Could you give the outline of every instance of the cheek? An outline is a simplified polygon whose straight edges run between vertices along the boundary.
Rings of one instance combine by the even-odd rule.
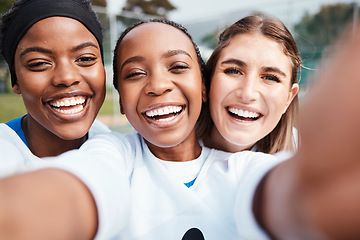
[[[20,88],[22,94],[27,94],[36,95],[44,91],[48,88],[51,83],[51,75],[47,72],[36,72],[30,71],[24,67],[20,65],[19,64],[16,68],[16,73],[18,84]]]
[[[225,85],[224,82],[225,81],[220,81],[220,80],[215,74],[210,85],[210,90],[208,98],[209,98],[210,108],[211,109],[215,110],[219,108],[222,108],[223,103],[226,98],[226,97],[231,91],[231,89],[229,89],[230,84],[226,83]]]
[[[191,100],[190,106],[196,106],[196,108],[201,108],[202,104],[202,90],[203,90],[202,86],[202,82],[200,73],[197,73],[189,77],[187,83],[184,83],[183,79],[180,79],[181,86],[179,83],[179,90],[183,92],[184,92],[185,97],[189,99],[189,101]]]
[[[84,68],[80,68],[80,69],[79,73],[82,75],[85,80],[94,90],[101,91],[105,90],[105,80],[106,76],[104,68],[102,64],[98,64],[97,67],[95,67],[91,69]]]
[[[45,81],[42,81],[37,78],[35,79],[27,78],[24,82],[22,78],[18,78],[18,84],[21,91],[21,94],[24,100],[24,103],[26,104],[25,100],[26,101],[41,101],[42,94],[45,89],[47,89],[48,85]]]
[[[282,91],[274,91],[269,93],[267,97],[267,102],[269,110],[270,113],[275,117],[279,119],[282,115],[285,108],[286,108],[287,102],[289,96],[289,92],[284,90]]]
[[[92,79],[92,86],[93,90],[97,96],[98,96],[101,103],[102,104],[105,98],[106,90],[106,80],[105,82],[106,75],[104,69],[105,68],[100,68],[97,74],[94,74],[94,76],[98,76]]]
[[[131,117],[133,111],[136,111],[138,102],[139,102],[140,97],[140,93],[139,89],[141,89],[137,86],[133,86],[132,84],[122,83],[124,82],[119,82],[119,93],[121,101],[121,103],[127,117]]]

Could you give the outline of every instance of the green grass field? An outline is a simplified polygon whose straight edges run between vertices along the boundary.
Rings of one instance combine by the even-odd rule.
[[[25,114],[26,114],[26,110],[24,105],[22,99],[21,95],[17,95],[13,93],[1,93],[0,96],[0,121],[1,123],[6,122],[15,118],[20,117]],[[111,93],[108,93],[104,103],[101,109],[100,108],[99,116],[110,115],[114,114],[113,113],[113,101],[111,97]],[[118,104],[117,102],[116,100],[116,104]]]
[[[13,93],[3,93],[1,94],[0,95],[0,122],[6,122],[10,120],[21,116],[25,114],[26,112],[25,106],[24,106],[21,95],[17,95]]]

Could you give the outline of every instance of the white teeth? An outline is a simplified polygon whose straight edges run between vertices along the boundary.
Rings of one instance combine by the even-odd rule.
[[[231,108],[228,109],[229,111],[230,112],[237,115],[241,117],[248,118],[256,118],[260,116],[260,114],[259,113],[246,111],[239,109],[231,107]]]
[[[146,112],[145,114],[149,117],[159,116],[166,115],[172,113],[177,113],[181,111],[182,109],[182,107],[180,106],[166,106],[166,107],[155,109],[157,110],[151,110]],[[165,119],[167,120],[171,119],[169,118]],[[159,120],[162,121],[166,121],[164,120]],[[173,118],[172,116],[171,120]]]
[[[68,107],[72,106],[81,105],[85,103],[86,99],[85,97],[81,96],[77,97],[66,98],[55,100],[50,102],[50,105],[57,108],[62,107]]]
[[[75,114],[83,110],[83,105],[77,105],[76,107],[68,110],[64,110],[59,108],[54,108],[54,110],[60,113],[65,114]]]
[[[158,121],[164,121],[162,122],[169,121],[175,118],[175,116],[170,116],[172,117],[162,119],[158,119]]]

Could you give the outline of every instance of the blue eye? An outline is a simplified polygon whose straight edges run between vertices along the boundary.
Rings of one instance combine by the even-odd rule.
[[[270,74],[263,76],[262,78],[266,80],[278,82],[280,82],[279,78],[277,76]]]
[[[232,67],[230,68],[228,68],[224,70],[224,73],[229,74],[233,74],[235,75],[242,74],[242,73],[239,69]]]

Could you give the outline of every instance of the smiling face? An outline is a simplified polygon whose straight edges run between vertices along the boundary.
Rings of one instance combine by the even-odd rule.
[[[298,91],[298,84],[291,84],[292,63],[290,57],[286,56],[281,45],[273,40],[258,33],[250,34],[239,34],[233,37],[228,46],[225,47],[220,54],[211,82],[209,99],[210,101],[210,110],[212,118],[216,127],[212,129],[211,135],[214,139],[213,141],[222,143],[220,149],[234,152],[251,148],[256,142],[264,137],[274,129],[285,111]]]
[[[15,55],[15,70],[17,77],[17,83],[13,88],[14,92],[21,94],[28,113],[27,120],[32,132],[39,134],[55,135],[62,139],[71,140],[83,137],[89,130],[103,102],[105,95],[105,73],[101,58],[100,47],[95,37],[79,22],[73,19],[62,17],[50,17],[35,23],[27,32],[19,43]]]
[[[195,49],[188,37],[181,31],[167,24],[153,22],[143,24],[130,31],[124,38],[119,47],[117,60],[119,93],[121,98],[122,111],[127,117],[132,126],[142,135],[155,155],[157,147],[163,148],[174,147],[187,142],[193,145],[196,141],[194,127],[200,113],[202,102],[202,86],[201,74]]]

